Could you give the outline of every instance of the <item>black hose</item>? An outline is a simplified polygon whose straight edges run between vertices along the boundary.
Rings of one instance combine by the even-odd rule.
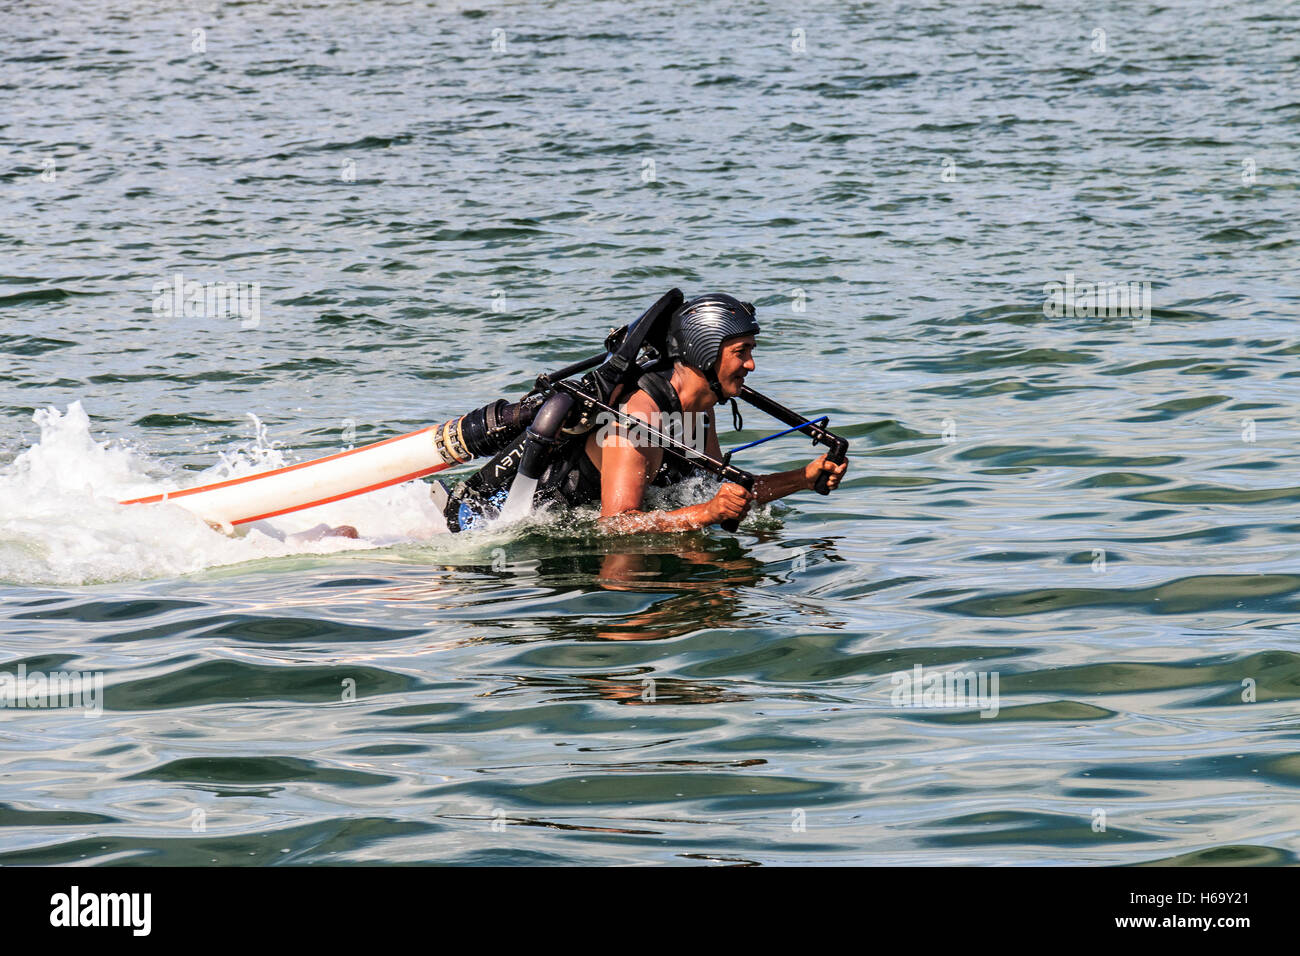
[[[574,404],[574,398],[560,391],[548,399],[538,412],[526,432],[526,438],[519,466],[519,474],[527,478],[538,479],[545,470],[553,450],[560,442],[558,435]]]

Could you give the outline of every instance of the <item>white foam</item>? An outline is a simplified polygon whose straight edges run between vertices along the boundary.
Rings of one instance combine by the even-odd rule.
[[[202,473],[183,473],[183,480],[159,480],[164,467],[121,442],[95,441],[82,403],[74,402],[63,414],[51,407],[32,416],[40,430],[40,440],[0,470],[0,581],[18,584],[75,584],[171,576],[262,558],[368,549],[400,543],[423,543],[447,530],[423,482],[412,482],[275,519],[232,539],[209,528],[204,522],[175,504],[119,505],[118,501],[221,480],[290,463],[254,417],[254,441],[220,454],[219,462]],[[355,526],[359,539],[301,534],[322,524]]]

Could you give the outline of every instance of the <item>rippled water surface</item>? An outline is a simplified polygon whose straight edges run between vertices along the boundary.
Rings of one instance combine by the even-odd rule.
[[[161,3],[56,1],[0,8],[0,645],[5,671],[102,673],[103,713],[6,708],[0,729],[0,863],[1274,863],[1293,863],[1300,848],[1300,536],[1297,431],[1300,13],[1294,4],[844,3],[210,3],[179,11]],[[117,498],[337,451],[520,395],[538,372],[581,358],[670,286],[753,298],[763,327],[753,384],[850,436],[853,466],[839,493],[790,497],[730,534],[603,538],[580,520],[551,517],[517,532],[432,535],[422,484],[331,507],[322,520],[355,523],[363,536],[295,547],[262,534],[229,540],[173,508],[116,507]],[[179,274],[196,282],[261,282],[258,318],[155,315],[153,287]],[[1044,283],[1150,282],[1149,317],[1045,316]],[[998,707],[897,707],[899,681],[917,668],[996,676]],[[770,472],[809,460],[807,442],[785,439],[739,454],[743,466]],[[732,447],[769,429],[754,410]]]

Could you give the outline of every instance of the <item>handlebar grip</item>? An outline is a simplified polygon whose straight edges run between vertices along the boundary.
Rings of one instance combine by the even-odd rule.
[[[847,454],[848,442],[840,438],[836,445],[827,456],[827,460],[836,464],[844,463]],[[830,491],[828,484],[830,474],[823,472],[816,481],[814,488],[818,494],[828,495]]]
[[[740,519],[726,519],[720,523],[721,528],[728,533],[736,533],[739,527]],[[753,476],[747,475],[742,478],[737,478],[734,483],[741,485],[748,491],[752,491],[755,483]]]

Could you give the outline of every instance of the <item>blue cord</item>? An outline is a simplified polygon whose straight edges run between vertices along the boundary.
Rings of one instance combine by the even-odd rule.
[[[819,425],[824,425],[828,424],[829,416],[824,416],[820,418],[770,435],[732,449],[727,454],[729,456],[739,451],[747,449],[771,440],[802,429],[808,424]]]

